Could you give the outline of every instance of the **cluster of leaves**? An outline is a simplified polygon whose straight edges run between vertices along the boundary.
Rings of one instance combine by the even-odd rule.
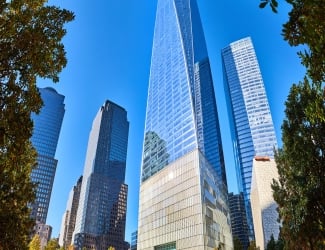
[[[29,250],[41,250],[41,243],[40,236],[37,234],[35,234],[33,238],[32,237],[32,241],[29,244]]]
[[[286,104],[286,120],[284,120],[282,127],[282,132],[283,148],[278,150],[276,154],[276,159],[279,175],[279,181],[274,181],[272,185],[274,192],[274,198],[279,206],[279,213],[282,223],[281,233],[289,249],[295,249],[297,242],[300,242],[300,246],[306,245],[307,248],[314,249],[320,244],[324,244],[325,236],[325,137],[325,100],[323,94],[323,90],[319,87],[311,86],[306,78],[305,81],[292,86]]]
[[[293,7],[289,13],[289,21],[283,25],[283,38],[292,46],[303,46],[305,49],[299,52],[298,54],[301,59],[302,64],[307,68],[307,75],[313,83],[322,85],[325,81],[325,14],[325,4],[324,0],[285,0]],[[261,0],[260,7],[263,8],[269,4],[273,12],[277,12],[278,4],[277,0]]]
[[[37,234],[36,233],[29,244],[29,250],[41,250],[41,240],[39,235]],[[57,239],[51,239],[51,241],[50,239],[44,249],[45,250],[64,250],[63,246],[62,249],[58,243]]]
[[[260,248],[256,246],[256,242],[254,241],[250,241],[250,243],[247,250],[260,250]]]
[[[30,179],[30,173],[36,165],[36,152],[30,143],[33,127],[31,116],[32,112],[38,113],[42,105],[42,101],[36,85],[36,77],[48,78],[58,82],[58,74],[66,64],[64,47],[61,41],[66,32],[62,25],[74,19],[72,12],[52,6],[46,6],[46,0],[14,0],[10,1],[0,0],[0,249],[27,249],[28,239],[33,223],[30,219],[28,204],[34,201],[35,195],[35,186]]]
[[[61,250],[62,248],[61,249],[57,239],[51,239],[47,244],[44,250]]]
[[[267,250],[283,250],[284,248],[284,243],[282,239],[280,238],[277,240],[275,240],[273,234],[272,234],[270,239],[267,244],[266,249]]]
[[[243,245],[238,237],[234,236],[233,238],[233,242],[234,250],[242,250],[244,249]]]
[[[324,88],[325,76],[325,0],[285,0],[292,6],[288,22],[283,25],[283,38],[292,46],[300,46],[304,48],[297,54],[301,58],[301,62],[306,68],[306,76],[302,81],[292,86],[286,102],[285,119],[282,126],[282,134],[283,148],[278,150],[275,156],[279,174],[279,181],[274,181],[272,185],[275,200],[279,206],[279,213],[282,224],[281,236],[285,242],[285,249],[325,249],[325,128],[325,92]],[[260,7],[264,8],[268,3],[275,13],[278,6],[277,0],[262,0]]]

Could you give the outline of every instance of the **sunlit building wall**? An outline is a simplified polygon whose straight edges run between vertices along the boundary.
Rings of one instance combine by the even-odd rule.
[[[254,160],[253,165],[253,171],[251,191],[250,195],[253,220],[254,225],[256,246],[261,249],[265,249],[269,240],[273,234],[275,240],[277,240],[279,234],[280,224],[278,221],[277,203],[274,200],[273,195],[273,191],[271,187],[273,180],[278,180],[278,173],[275,161],[267,157],[260,157],[256,156]]]

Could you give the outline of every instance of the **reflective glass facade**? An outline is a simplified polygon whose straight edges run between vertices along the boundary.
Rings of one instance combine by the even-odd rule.
[[[74,243],[77,249],[95,247],[100,250],[112,246],[116,249],[128,249],[124,242],[125,230],[126,207],[127,197],[127,185],[124,184],[127,152],[129,123],[127,120],[127,112],[121,107],[111,101],[107,101],[99,110],[93,122],[92,128],[90,133],[80,195],[80,200],[78,209],[74,234]]]
[[[46,88],[40,88],[39,91],[44,104],[39,114],[32,114],[32,118],[34,125],[33,134],[31,140],[33,145],[37,151],[38,155],[37,160],[38,164],[37,168],[32,171],[31,176],[32,181],[39,183],[36,192],[36,198],[35,203],[31,205],[32,207],[31,217],[35,219],[37,222],[45,224],[53,185],[57,164],[57,160],[54,158],[65,111],[64,96],[58,93],[52,88],[48,87]]]
[[[239,189],[244,195],[244,197],[248,220],[252,236],[253,230],[251,212],[249,201],[251,182],[253,160],[254,156],[266,156],[273,157],[274,153],[273,151],[277,146],[277,141],[263,81],[257,59],[251,39],[248,37],[232,43],[227,47],[222,50],[222,56],[226,97],[235,158],[236,170]]]
[[[197,6],[195,1],[183,0],[165,0],[158,2],[150,72],[145,129],[142,169],[142,182],[170,163],[194,149],[199,148],[204,154],[217,172],[226,187],[226,177],[217,111],[210,66]]]
[[[133,250],[137,250],[137,245],[138,231],[136,231],[132,233],[131,236],[131,240],[130,249]]]
[[[201,23],[197,5],[195,0],[158,0],[151,61],[142,161],[138,237],[138,249],[213,249],[221,244],[227,249],[231,248],[232,244],[229,215],[226,202],[227,186],[221,139],[211,71]]]
[[[247,222],[246,212],[243,193],[242,192],[238,194],[229,193],[228,196],[229,205],[231,221],[232,230],[233,238],[237,238],[241,243],[243,247],[243,249],[247,249],[249,245],[249,232]]]

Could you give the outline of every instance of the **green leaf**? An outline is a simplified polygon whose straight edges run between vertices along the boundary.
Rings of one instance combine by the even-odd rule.
[[[270,6],[273,12],[276,13],[277,13],[277,8],[274,6],[272,2],[271,2]]]
[[[264,8],[268,3],[268,1],[264,1],[260,3],[259,6],[260,8]]]

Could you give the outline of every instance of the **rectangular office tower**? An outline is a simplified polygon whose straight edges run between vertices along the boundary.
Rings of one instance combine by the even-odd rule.
[[[31,138],[31,141],[36,150],[38,155],[37,160],[38,166],[31,172],[31,180],[36,183],[38,183],[35,202],[31,206],[31,217],[36,220],[37,223],[45,224],[47,216],[54,178],[58,161],[55,157],[56,150],[61,128],[62,123],[65,111],[64,97],[51,87],[39,88],[39,91],[44,104],[39,114],[32,114],[32,118],[34,125],[33,134]]]
[[[221,246],[225,249],[232,249],[232,240],[227,200],[227,186],[221,139],[211,72],[204,36],[197,5],[195,0],[158,0],[154,35],[149,83],[142,160],[138,230],[138,249],[142,250],[187,249],[214,249]]]
[[[248,37],[232,43],[222,50],[222,58],[224,77],[225,91],[234,152],[237,178],[239,190],[244,194],[245,205],[250,232],[250,236],[253,237],[253,225],[249,199],[250,193],[253,161],[254,155],[274,157],[274,150],[277,146],[277,142],[270,110],[260,70],[257,59],[251,39]]]
[[[125,109],[110,101],[106,101],[99,110],[93,122],[91,131],[89,137],[87,152],[85,162],[78,209],[74,234],[74,245],[77,250],[86,249],[106,250],[110,247],[121,250],[128,250],[128,244],[124,241],[125,233],[126,208],[127,198],[127,186],[124,182],[125,178],[126,163],[128,140],[129,123],[127,120],[127,113]]]

